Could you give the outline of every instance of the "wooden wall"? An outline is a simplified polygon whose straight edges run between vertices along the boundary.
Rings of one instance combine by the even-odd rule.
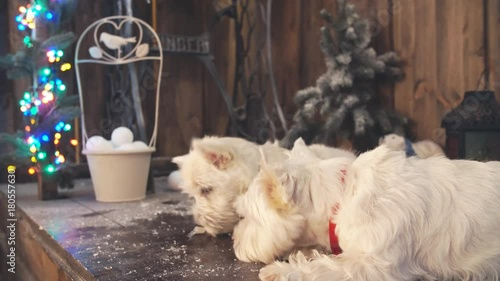
[[[487,82],[494,88],[500,102],[500,36],[498,32],[500,17],[500,0],[351,0],[357,7],[360,14],[370,19],[375,35],[373,45],[379,53],[391,50],[397,51],[405,62],[404,69],[406,76],[404,80],[393,85],[379,86],[383,104],[409,117],[415,125],[413,131],[419,139],[430,138],[442,143],[444,135],[439,128],[441,119],[444,113],[461,102],[464,91],[473,90]],[[189,57],[167,56],[165,62],[160,104],[161,112],[159,135],[157,146],[157,156],[172,156],[185,153],[188,149],[191,138],[209,134],[223,135],[226,131],[228,120],[226,109],[213,80],[198,60]],[[318,76],[325,71],[323,57],[319,49],[320,29],[323,23],[318,13],[323,7],[333,12],[336,8],[336,0],[274,0],[272,8],[272,38],[274,71],[281,103],[288,117],[292,116],[296,109],[292,99],[297,90],[314,84]],[[158,32],[188,35],[198,35],[207,30],[208,23],[215,12],[211,0],[157,0]],[[228,89],[232,89],[234,69],[234,26],[226,20],[219,24],[211,35],[211,46],[217,69]],[[75,17],[75,31],[80,32],[86,25],[109,12],[105,7],[110,1],[101,0],[90,3],[81,0],[79,12]],[[141,1],[140,16],[150,20],[146,1]],[[99,92],[99,73],[93,73],[95,90]],[[481,73],[486,70],[486,74],[481,80]],[[18,1],[8,0],[12,4]]]

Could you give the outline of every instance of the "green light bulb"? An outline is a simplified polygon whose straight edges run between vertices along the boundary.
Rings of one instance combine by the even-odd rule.
[[[46,153],[44,152],[39,152],[38,154],[38,158],[41,160],[45,159],[46,157]]]
[[[54,171],[56,170],[55,167],[53,165],[49,165],[46,167],[46,171],[50,173],[56,172]]]

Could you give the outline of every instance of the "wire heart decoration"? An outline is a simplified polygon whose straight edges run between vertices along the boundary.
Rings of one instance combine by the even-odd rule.
[[[149,52],[149,44],[145,43],[141,44],[143,37],[143,29],[140,23],[130,19],[124,19],[117,23],[111,20],[107,20],[100,23],[94,28],[94,41],[95,45],[89,48],[89,53],[91,57],[98,60],[110,61],[126,61],[130,59],[145,57]],[[110,24],[118,34],[119,32],[126,23],[133,24],[138,28],[138,37],[124,37],[108,33],[104,31],[99,34],[100,28],[104,25]],[[129,52],[123,54],[123,47],[136,43]],[[106,50],[116,51],[116,56]]]

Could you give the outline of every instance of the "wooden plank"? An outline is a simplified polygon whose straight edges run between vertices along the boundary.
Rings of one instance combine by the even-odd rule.
[[[29,263],[31,271],[42,281],[88,280],[111,281],[134,280],[153,281],[160,280],[185,281],[206,280],[256,280],[261,264],[236,261],[232,246],[233,241],[229,235],[220,235],[215,239],[206,235],[200,235],[190,238],[186,234],[195,227],[190,210],[192,203],[186,194],[169,189],[163,189],[139,202],[108,203],[96,202],[90,179],[77,182],[75,189],[66,192],[67,198],[49,202],[35,200],[36,189],[34,185],[27,184],[18,186],[17,193],[18,235],[17,242],[23,243],[27,242],[22,250],[29,250]],[[0,218],[5,217],[6,211],[6,186],[0,186]],[[156,186],[166,186],[166,178],[156,178]],[[0,221],[0,227],[6,223],[5,219]],[[0,233],[7,229],[2,226]]]
[[[395,104],[397,110],[410,118],[415,123],[414,132],[418,139],[429,138],[443,145],[445,135],[440,127],[441,120],[444,113],[460,103],[463,96],[464,91],[475,89],[484,65],[482,61],[482,38],[484,31],[482,25],[482,12],[483,8],[481,0],[467,1],[444,0],[440,1],[428,0],[424,1],[400,1],[400,12],[394,14],[393,34],[395,48],[406,62],[404,69],[406,76],[404,81],[396,84]]]
[[[487,23],[487,32],[486,36],[488,37],[487,56],[487,65],[489,72],[489,79],[490,89],[494,90],[496,94],[496,98],[499,103],[500,101],[500,33],[498,32],[500,28],[500,2],[497,0],[487,0],[485,9],[487,18],[486,25]]]
[[[272,6],[271,33],[272,39],[271,39],[273,59],[274,71],[278,92],[281,96],[281,104],[285,113],[292,114],[295,112],[296,108],[293,102],[293,98],[297,90],[301,89],[300,80],[301,80],[299,68],[300,64],[300,52],[301,40],[300,36],[301,26],[301,8],[302,6],[300,1],[278,0],[274,0]]]
[[[315,85],[319,76],[326,72],[326,67],[323,54],[320,49],[320,42],[321,36],[320,29],[324,24],[324,22],[320,15],[320,11],[324,8],[331,13],[335,13],[336,9],[336,1],[326,0],[311,1],[307,0],[302,0],[301,19],[301,23],[300,58],[300,88],[303,88]],[[293,95],[290,92],[289,95]]]
[[[405,79],[395,85],[395,90],[394,101],[396,111],[410,118],[413,118],[412,103],[412,99],[415,81],[414,74],[416,39],[416,28],[415,1],[405,1],[400,3],[400,9],[396,12],[393,6],[393,31],[394,49],[406,63],[403,66],[403,70],[405,74]]]
[[[437,52],[436,48],[437,44],[436,31],[437,22],[436,15],[436,1],[432,0],[415,1],[415,17],[417,20],[416,24],[417,26],[415,36],[415,54],[413,63],[414,71],[414,82],[412,94],[413,107],[412,108],[414,120],[425,120],[425,122],[415,122],[417,139],[424,138],[431,138],[431,134],[433,130],[440,127],[440,116],[438,114],[436,97],[438,89],[436,60],[437,62]]]
[[[453,0],[437,1],[437,17],[440,21],[438,23],[437,38],[439,38],[437,62],[438,60],[438,76],[440,89],[436,97],[438,102],[437,114],[434,118],[437,127],[444,113],[460,104],[463,98],[464,92],[482,88],[480,82],[481,78],[481,74],[484,68],[484,51],[483,0],[475,0],[471,1],[465,0],[455,1]],[[435,129],[433,138],[439,138],[440,143],[444,141],[444,131],[441,129]],[[424,119],[417,119],[422,124]]]
[[[56,281],[79,280],[95,280],[85,269],[81,264],[80,264],[54,240],[22,210],[16,207],[16,231],[17,235],[15,239],[16,255],[16,273],[9,276],[8,280],[52,280]],[[6,227],[7,209],[7,198],[4,192],[0,191],[0,217],[4,218],[1,223],[0,237],[7,235],[5,231]],[[36,188],[33,188],[33,194],[36,195]]]
[[[157,144],[157,154],[163,156],[173,156],[187,153],[191,139],[202,135],[203,117],[203,75],[201,63],[193,57],[179,56],[164,56],[163,78],[161,88],[159,130]],[[191,0],[182,1],[167,0],[158,2],[158,14],[162,15],[158,23],[158,33],[167,33],[196,36],[202,34],[204,24],[200,21],[203,17],[202,10],[198,8],[197,1]]]
[[[89,136],[96,135],[102,135],[104,132],[109,134],[112,132],[105,132],[106,125],[104,117],[106,97],[107,81],[106,72],[106,67],[95,64],[80,64],[80,75],[82,83],[82,94],[84,98],[85,122],[87,132]],[[78,39],[82,32],[92,23],[101,18],[106,16],[104,3],[100,1],[95,1],[91,3],[86,3],[79,1],[76,10],[79,15],[74,17],[74,31]],[[79,56],[88,57],[88,48],[94,45],[92,33],[88,35],[82,42]]]
[[[235,50],[234,25],[234,21],[227,18],[215,26],[211,31],[210,38],[210,42],[211,52],[214,58],[214,63],[217,69],[218,74],[225,85],[227,93],[232,101],[235,67]],[[214,80],[208,71],[203,70],[204,80],[204,89],[203,93],[204,97],[203,126],[203,133],[209,135],[216,135],[221,136],[225,135],[229,121],[229,116],[228,111],[220,92]],[[209,24],[217,12],[213,5],[212,1],[203,1],[203,9],[205,18],[203,22]]]

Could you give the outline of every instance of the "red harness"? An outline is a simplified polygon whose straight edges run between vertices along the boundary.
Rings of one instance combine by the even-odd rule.
[[[338,237],[336,234],[336,224],[332,222],[331,218],[329,221],[329,237],[332,254],[337,255],[343,252],[339,245]],[[346,183],[344,178],[346,173],[346,169],[340,171],[342,175],[341,180],[342,184]],[[335,215],[337,211],[338,207],[338,205],[337,205],[333,207],[333,215]]]

